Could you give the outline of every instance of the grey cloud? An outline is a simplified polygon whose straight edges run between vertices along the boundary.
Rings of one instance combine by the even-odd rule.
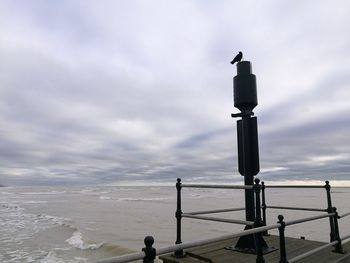
[[[325,179],[331,171],[335,179],[345,179],[348,168],[347,160],[343,158],[350,150],[346,139],[349,129],[346,113],[349,109],[349,52],[345,48],[350,38],[331,27],[344,29],[349,21],[343,12],[327,24],[316,15],[325,13],[325,5],[321,4],[317,7],[301,4],[285,7],[271,0],[264,5],[248,1],[244,3],[170,2],[166,5],[161,1],[150,4],[142,1],[119,3],[113,1],[98,5],[92,1],[77,2],[63,1],[54,4],[38,1],[25,3],[14,1],[2,3],[1,20],[2,28],[0,42],[0,89],[2,101],[0,105],[0,182],[6,184],[93,184],[137,181],[173,182],[178,177],[194,181],[241,182],[242,178],[237,171],[236,126],[229,113],[237,111],[232,106],[232,79],[235,69],[228,64],[234,52],[242,48],[247,59],[253,59],[253,69],[258,78],[259,105],[256,109],[260,133],[261,177],[267,179]],[[323,165],[312,161],[314,157],[334,156]],[[232,11],[237,9],[244,10],[232,18]],[[314,22],[307,16],[312,10]],[[347,3],[341,3],[345,11]]]

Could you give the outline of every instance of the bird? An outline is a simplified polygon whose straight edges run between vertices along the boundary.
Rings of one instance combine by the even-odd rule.
[[[230,63],[233,64],[237,62],[240,62],[242,59],[243,55],[241,51],[239,51],[239,52]]]

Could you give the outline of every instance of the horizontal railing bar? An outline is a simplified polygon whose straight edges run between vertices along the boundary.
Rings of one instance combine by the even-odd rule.
[[[265,188],[324,188],[324,186],[320,185],[265,185]]]
[[[342,218],[350,215],[350,212],[343,214],[338,217],[341,218]]]
[[[332,242],[321,246],[307,252],[293,258],[289,260],[288,259],[288,263],[291,263],[296,262],[309,256],[322,250],[335,245],[339,242],[337,240]],[[350,238],[350,235],[349,235],[342,237],[341,240],[342,241]],[[344,243],[346,243],[345,241]]]
[[[205,245],[222,241],[242,236],[244,236],[278,228],[281,224],[277,224],[273,225],[254,228],[250,229],[231,234],[208,239],[195,241],[174,245],[164,248],[156,249],[157,256],[169,253],[175,251],[187,249],[199,246]],[[138,253],[135,253],[122,256],[105,259],[99,261],[96,263],[122,263],[129,262],[133,260],[137,260],[142,259],[146,255],[142,252]]]
[[[277,209],[295,210],[312,211],[323,212],[327,212],[327,209],[323,209],[309,208],[296,207],[292,207],[276,206],[266,206],[266,208]]]
[[[220,213],[226,212],[239,211],[245,210],[245,208],[234,208],[230,209],[222,209],[216,210],[200,211],[190,212],[186,212],[186,214],[196,215],[203,214]]]
[[[238,237],[243,236],[254,234],[260,232],[262,232],[280,227],[280,224],[274,224],[276,225],[265,226],[242,231],[236,233],[208,239],[204,240],[200,240],[191,242],[184,243],[176,245],[170,246],[167,248],[158,249],[157,251],[157,255],[166,254],[174,251],[187,249],[195,247],[209,244],[226,240]]]
[[[334,241],[330,243],[325,244],[302,254],[297,256],[293,258],[288,260],[288,263],[291,263],[299,261],[303,259],[320,251],[329,247],[336,245],[338,242],[339,241]]]
[[[343,241],[346,240],[348,241],[346,241],[342,243],[346,243],[350,241],[350,236],[350,235],[348,235],[341,237],[342,242]],[[349,240],[347,240],[348,238]]]
[[[183,212],[182,217],[198,219],[205,220],[220,222],[229,223],[239,224],[246,225],[254,225],[254,222],[252,221],[237,220],[233,219],[226,219],[214,217],[203,216],[188,214],[184,213]]]
[[[321,215],[309,217],[295,220],[289,221],[287,221],[285,222],[286,226],[291,225],[297,224],[310,221],[316,220],[328,217],[333,216],[336,214],[334,213],[329,213],[325,215]]]
[[[226,189],[253,189],[253,186],[245,185],[215,185],[197,184],[182,184],[181,187],[192,188],[209,188]]]

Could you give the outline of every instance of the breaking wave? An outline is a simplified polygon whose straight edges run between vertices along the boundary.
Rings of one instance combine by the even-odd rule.
[[[83,237],[82,233],[76,230],[70,238],[65,241],[72,246],[72,247],[84,250],[89,249],[96,249],[100,248],[103,244],[104,243],[97,244],[91,241],[85,241],[83,238]]]

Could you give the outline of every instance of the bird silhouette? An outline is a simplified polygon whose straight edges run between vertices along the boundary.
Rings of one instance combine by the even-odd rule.
[[[239,51],[239,52],[230,63],[233,64],[242,60],[243,55],[241,51]]]

